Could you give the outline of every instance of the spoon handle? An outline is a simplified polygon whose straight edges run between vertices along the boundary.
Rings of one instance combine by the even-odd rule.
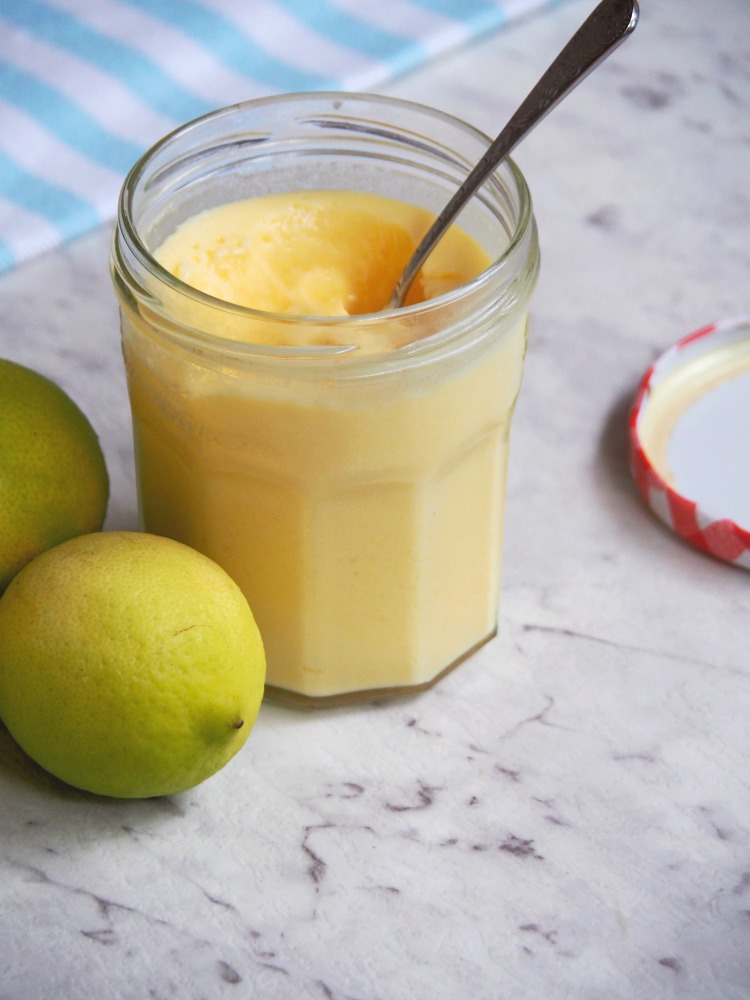
[[[389,304],[390,309],[400,307],[425,258],[467,201],[498,165],[532,129],[633,31],[638,21],[639,11],[637,0],[602,0],[562,50],[533,88],[443,209],[419,244],[401,276]]]

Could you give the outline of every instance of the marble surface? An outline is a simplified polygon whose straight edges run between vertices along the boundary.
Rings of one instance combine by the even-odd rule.
[[[418,697],[308,715],[266,704],[248,744],[223,772],[188,794],[160,800],[118,803],[75,792],[46,777],[0,731],[0,999],[10,1000],[279,998],[283,1000],[744,1000],[750,995],[749,576],[686,547],[647,512],[631,485],[626,465],[625,418],[639,376],[659,352],[691,330],[720,317],[748,311],[750,260],[750,7],[745,0],[644,0],[637,34],[540,127],[517,153],[534,197],[544,252],[525,378],[513,430],[500,635],[435,689]],[[56,376],[89,414],[102,439],[114,484],[108,527],[136,527],[129,418],[107,262],[108,230],[21,267],[0,280],[0,353]],[[572,0],[391,83],[385,90],[445,108],[493,133],[592,5]]]

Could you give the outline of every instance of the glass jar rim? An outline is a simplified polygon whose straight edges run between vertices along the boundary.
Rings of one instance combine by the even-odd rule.
[[[369,106],[405,110],[426,120],[433,120],[458,131],[486,148],[492,141],[486,134],[458,117],[418,102],[377,94],[341,91],[311,91],[270,95],[219,108],[180,125],[152,145],[132,166],[120,190],[118,220],[115,233],[114,266],[119,272],[128,267],[119,260],[118,243],[121,238],[137,263],[160,284],[187,301],[194,301],[202,307],[245,319],[298,328],[334,329],[380,325],[397,314],[400,320],[408,321],[455,308],[477,296],[506,269],[534,224],[531,196],[524,176],[512,158],[507,157],[484,183],[510,184],[516,203],[512,221],[514,226],[503,249],[481,273],[454,289],[429,299],[393,310],[387,309],[355,315],[293,315],[256,309],[227,301],[195,288],[174,275],[160,263],[148,248],[134,219],[133,202],[139,185],[147,183],[148,169],[158,157],[184,137],[222,119],[263,107],[333,102],[337,110]],[[196,330],[199,341],[236,354],[266,354],[278,357],[287,354],[328,357],[359,352],[356,346],[332,346],[266,345],[235,340]],[[430,150],[430,135],[420,135],[416,138]],[[409,353],[414,344],[408,344],[389,353]],[[396,137],[399,126],[394,122],[391,126]]]

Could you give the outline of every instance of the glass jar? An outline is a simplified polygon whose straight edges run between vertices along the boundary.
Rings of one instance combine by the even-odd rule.
[[[154,251],[183,220],[209,207],[270,192],[330,189],[375,192],[438,212],[485,150],[488,138],[455,118],[417,104],[371,95],[322,93],[280,96],[226,108],[187,124],[155,145],[133,168],[123,186],[113,250],[113,278],[120,306],[122,341],[133,420],[140,512],[144,529],[181,540],[218,561],[244,590],[267,646],[268,696],[305,705],[323,705],[411,692],[431,685],[496,634],[508,437],[525,355],[528,307],[539,266],[537,234],[527,185],[513,161],[503,163],[459,216],[459,225],[489,253],[492,263],[480,276],[450,293],[406,308],[351,317],[301,317],[264,313],[216,299],[181,282],[155,261]]]

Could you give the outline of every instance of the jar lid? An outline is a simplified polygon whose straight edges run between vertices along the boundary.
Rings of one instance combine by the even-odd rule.
[[[679,536],[706,553],[745,569],[750,569],[750,315],[717,322],[688,335],[658,358],[643,376],[630,413],[629,426],[630,466],[638,491],[652,511]]]

